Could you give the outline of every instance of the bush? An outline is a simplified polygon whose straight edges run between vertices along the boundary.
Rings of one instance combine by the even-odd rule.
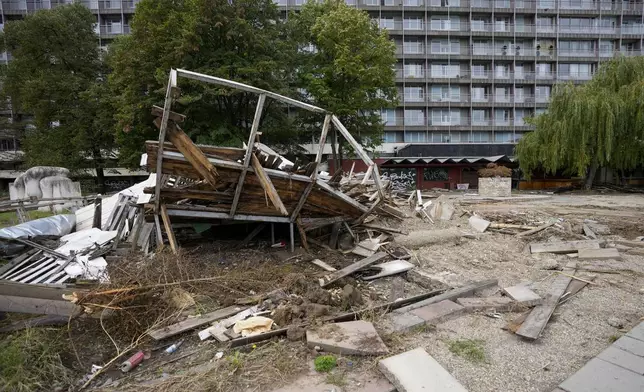
[[[314,360],[315,370],[319,372],[329,372],[336,367],[337,363],[336,358],[331,355],[324,355],[318,357]]]
[[[494,163],[489,163],[486,168],[480,169],[479,168],[478,173],[479,177],[512,177],[512,169],[504,166],[499,166]]]

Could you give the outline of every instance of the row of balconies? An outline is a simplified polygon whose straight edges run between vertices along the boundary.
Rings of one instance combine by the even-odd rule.
[[[433,35],[442,35],[460,32],[476,35],[485,35],[492,34],[496,35],[513,34],[539,35],[576,34],[587,35],[591,34],[602,35],[644,35],[644,24],[623,24],[619,26],[591,26],[587,27],[525,24],[493,23],[459,22],[436,20],[426,23],[414,21],[390,20],[380,20],[379,22],[380,29],[388,30],[392,35],[404,33],[410,34],[417,33]]]
[[[589,80],[593,78],[593,73],[583,72],[564,73],[550,72],[518,72],[506,71],[502,72],[498,71],[481,71],[472,73],[468,71],[464,70],[457,73],[451,72],[432,72],[430,68],[426,68],[426,72],[414,73],[415,74],[406,73],[402,70],[396,70],[396,78],[403,79],[408,82],[412,82],[417,79],[421,83],[427,74],[427,78],[446,79],[451,79],[466,78],[474,80],[479,80],[482,82],[494,80],[510,80],[523,81],[530,83],[540,80]]]
[[[591,58],[595,59],[599,57],[608,58],[620,55],[625,56],[639,56],[644,54],[644,50],[640,49],[625,50],[607,49],[566,49],[544,48],[525,48],[519,45],[515,46],[504,46],[500,47],[484,46],[475,46],[469,47],[457,45],[446,45],[442,46],[426,45],[420,42],[405,42],[402,47],[397,44],[396,54],[399,55],[434,55],[443,57],[448,56],[456,56],[487,57],[500,56],[512,58],[521,57],[534,57],[541,58],[545,60],[564,57],[579,58]]]
[[[467,94],[462,94],[458,96],[439,96],[431,94],[422,94],[418,95],[403,95],[403,103],[431,103],[460,104],[475,105],[480,104],[483,106],[489,105],[506,106],[512,106],[515,104],[523,104],[546,103],[550,100],[548,96],[532,95],[524,94],[526,95],[516,96],[508,94],[504,95],[488,94],[481,96],[471,96]]]
[[[0,4],[4,13],[23,13],[34,12],[43,9],[50,9],[62,5],[73,3],[73,0],[2,0]],[[123,12],[128,13],[133,13],[140,0],[82,0],[79,2],[94,11],[110,13],[112,12],[119,13]]]
[[[95,29],[96,33],[101,35],[101,37],[106,37],[124,34],[130,34],[130,26],[126,24],[116,23],[115,24],[101,25],[95,25]]]
[[[526,123],[522,117],[515,117],[515,118],[503,116],[502,118],[496,118],[486,117],[482,118],[467,116],[461,116],[457,118],[429,118],[426,122],[424,118],[409,118],[401,117],[389,118],[384,121],[384,126],[405,126],[409,127],[444,126],[505,126],[530,127],[530,125]]]

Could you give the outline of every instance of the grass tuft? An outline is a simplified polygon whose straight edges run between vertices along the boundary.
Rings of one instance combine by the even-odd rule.
[[[329,373],[326,377],[325,382],[328,384],[335,385],[341,387],[346,386],[347,382],[346,376],[344,372],[337,372],[335,373]]]
[[[337,361],[335,357],[331,355],[322,355],[324,356],[319,356],[315,358],[314,362],[315,370],[319,372],[329,372],[337,366]]]
[[[472,362],[481,363],[486,361],[486,357],[483,344],[485,344],[483,340],[459,339],[455,340],[451,340],[447,341],[448,347],[451,352],[459,356],[463,357]]]

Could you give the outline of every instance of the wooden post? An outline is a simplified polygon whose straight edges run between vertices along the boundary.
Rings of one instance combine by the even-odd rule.
[[[291,252],[294,252],[294,223],[292,222],[289,223],[290,231],[290,246]]]
[[[271,222],[271,245],[275,244],[275,236],[274,227],[274,223]]]
[[[255,174],[259,180],[260,184],[277,210],[283,215],[287,216],[288,212],[271,180],[262,166],[255,154],[251,154],[251,158],[252,164]]]
[[[307,240],[306,233],[302,226],[299,216],[296,222],[301,241],[302,245],[306,251],[309,251],[309,248]]]
[[[177,78],[176,70],[171,68],[166,93],[162,117],[160,126],[159,141],[157,153],[155,202],[155,212],[157,215],[160,211],[160,192],[162,185],[162,176],[163,150],[168,121],[173,99],[172,97],[174,88],[176,88]]]
[[[98,228],[100,229],[102,225],[102,199],[99,194],[99,196],[94,201],[94,212],[93,223],[92,227],[94,228]]]
[[[327,135],[330,127],[332,116],[329,114],[327,114],[324,121],[315,162],[315,166],[313,171],[311,175],[311,182],[305,189],[302,194],[298,203],[294,209],[290,218],[291,222],[295,221],[298,216],[310,193],[314,185],[317,175],[318,171],[318,167],[321,161],[323,153],[323,149],[326,142]]]
[[[165,204],[161,205],[161,215],[166,233],[167,235],[172,252],[176,254],[178,249],[178,248],[174,234]]]
[[[259,97],[254,118],[244,159],[243,168],[240,174],[230,212],[230,217],[234,216],[236,211],[246,175],[249,167],[254,144],[259,125],[264,104],[266,98],[266,94],[262,93]]]
[[[159,214],[155,212],[154,216],[156,232],[156,240],[158,248],[161,248],[163,245],[163,240],[162,233],[160,225]]]

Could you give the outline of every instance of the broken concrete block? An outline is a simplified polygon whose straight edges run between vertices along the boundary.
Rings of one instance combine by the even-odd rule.
[[[423,319],[427,324],[438,324],[460,316],[465,312],[465,308],[449,300],[443,300],[443,301],[412,310],[411,313]]]
[[[425,320],[414,314],[410,313],[390,313],[387,318],[391,325],[391,328],[388,328],[390,332],[407,332],[413,330],[422,326],[426,325]]]
[[[397,392],[468,392],[465,388],[446,370],[432,357],[423,348],[418,348],[379,361],[379,368],[385,376],[396,388]]]
[[[602,248],[600,249],[580,249],[578,253],[578,258],[581,260],[593,259],[600,260],[614,259],[615,260],[621,260],[621,257],[617,248]]]
[[[543,300],[541,297],[524,285],[517,285],[501,289],[506,295],[517,302],[518,304],[526,306],[535,306],[541,304]]]
[[[430,208],[429,213],[432,219],[451,220],[452,217],[455,211],[455,209],[453,205],[446,196],[443,195],[434,200],[434,201]]]
[[[389,353],[388,349],[376,331],[372,323],[360,320],[356,321],[322,325],[323,326],[314,330],[307,330],[306,335],[308,348],[313,348],[318,345],[323,351],[340,354],[355,355],[381,355]]]
[[[486,220],[475,215],[474,215],[470,217],[468,221],[471,228],[476,231],[481,233],[486,231],[490,224],[490,222]]]
[[[485,298],[458,298],[457,303],[464,307],[469,311],[478,311],[493,309],[498,312],[507,311],[513,311],[516,307],[516,303],[512,299],[505,297],[489,297]]]

